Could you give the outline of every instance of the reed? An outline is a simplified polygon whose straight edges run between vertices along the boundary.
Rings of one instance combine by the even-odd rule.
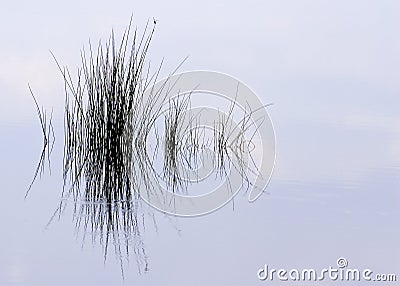
[[[169,101],[169,106],[166,114],[164,118],[164,126],[165,130],[164,135],[164,179],[169,187],[175,192],[179,188],[184,188],[185,181],[182,178],[180,163],[185,156],[182,152],[183,146],[183,136],[187,131],[188,126],[185,125],[185,116],[189,106],[190,96],[179,96]],[[195,140],[192,133],[192,140]],[[193,132],[190,129],[189,132]]]
[[[43,144],[41,154],[36,168],[34,174],[33,178],[25,194],[25,199],[26,199],[31,189],[37,178],[41,176],[45,170],[45,163],[47,159],[50,175],[51,173],[50,156],[53,150],[55,139],[54,131],[52,121],[52,117],[53,113],[52,111],[48,120],[46,109],[42,108],[44,107],[40,108],[36,98],[29,84],[28,86],[29,90],[32,97],[34,101],[37,112],[37,114],[41,127],[43,139]]]

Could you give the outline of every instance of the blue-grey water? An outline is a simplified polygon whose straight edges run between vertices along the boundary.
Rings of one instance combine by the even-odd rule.
[[[71,1],[56,8],[44,1],[19,5],[9,3],[0,13],[0,34],[3,38],[0,50],[0,189],[2,196],[0,211],[0,285],[268,285],[307,285],[303,282],[258,281],[257,271],[266,264],[276,269],[311,268],[321,269],[336,265],[337,258],[346,258],[350,267],[362,269],[369,268],[376,273],[395,273],[400,280],[400,231],[399,226],[400,206],[400,39],[396,29],[400,24],[395,12],[400,8],[397,2],[329,1],[247,1],[241,4],[225,1],[188,4],[173,2],[132,3],[124,1],[114,7],[91,1],[87,4]],[[73,69],[79,65],[79,50],[89,37],[106,39],[112,26],[121,33],[132,10],[138,15],[137,24],[142,27],[148,17],[155,16],[159,23],[150,57],[154,62],[166,56],[166,71],[190,53],[190,58],[181,70],[208,69],[228,73],[248,84],[265,103],[275,103],[268,109],[275,128],[277,153],[275,169],[266,193],[251,205],[243,193],[239,193],[234,203],[206,216],[185,219],[166,216],[148,207],[148,212],[155,215],[156,227],[149,215],[143,237],[149,261],[149,272],[140,275],[133,258],[125,267],[125,282],[121,277],[120,263],[111,252],[104,264],[102,248],[87,240],[82,246],[82,234],[76,234],[70,208],[46,228],[47,223],[57,207],[62,185],[62,134],[63,86],[62,79],[48,51],[49,47]],[[52,175],[47,172],[35,183],[26,201],[24,197],[38,161],[42,145],[41,130],[27,86],[29,81],[40,102],[49,110],[54,106],[54,123],[57,137],[51,161]],[[325,280],[320,285],[339,285],[343,282]],[[372,285],[366,282],[348,282],[352,285]]]

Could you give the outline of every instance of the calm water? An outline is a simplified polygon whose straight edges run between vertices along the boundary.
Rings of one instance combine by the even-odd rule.
[[[165,280],[167,285],[182,284],[193,281],[192,285],[217,284],[238,285],[247,281],[257,284],[256,271],[265,264],[275,267],[296,268],[314,267],[318,269],[334,265],[339,257],[345,257],[352,267],[369,268],[382,273],[396,273],[400,265],[399,232],[398,223],[400,201],[399,186],[399,118],[394,114],[374,114],[373,105],[362,113],[345,113],[352,108],[347,104],[334,106],[317,99],[314,108],[319,114],[313,114],[308,96],[303,95],[304,103],[298,99],[293,102],[276,98],[271,114],[275,125],[277,140],[277,153],[276,168],[266,194],[250,205],[242,192],[236,197],[234,207],[230,203],[222,209],[207,216],[189,219],[179,219],[162,215],[149,207],[147,212],[155,214],[156,228],[151,217],[147,217],[146,231],[143,237],[149,260],[149,273],[139,275],[134,259],[125,268],[125,283],[140,281],[141,285],[153,285]],[[8,134],[1,141],[2,158],[1,171],[2,177],[3,205],[0,211],[2,225],[0,269],[1,281],[8,285],[69,285],[77,282],[90,285],[122,284],[119,261],[111,254],[104,265],[102,248],[87,242],[82,246],[82,234],[75,234],[71,210],[67,209],[59,221],[55,221],[45,230],[46,224],[55,210],[61,190],[61,159],[62,145],[58,139],[52,160],[52,177],[45,174],[32,190],[27,200],[22,200],[39,155],[41,141],[38,122],[1,124],[1,134]],[[399,101],[392,98],[388,110]],[[62,126],[58,120],[56,130],[61,131]],[[353,106],[359,108],[358,102]]]

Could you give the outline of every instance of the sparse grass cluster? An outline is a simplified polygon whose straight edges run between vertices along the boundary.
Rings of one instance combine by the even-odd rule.
[[[186,112],[188,109],[190,96],[184,97],[179,97],[170,100],[168,109],[164,118],[164,156],[164,179],[169,187],[171,187],[173,191],[176,191],[179,187],[182,188],[186,182],[182,180],[182,177],[180,163],[185,157],[182,151],[184,146],[183,135],[188,131],[193,135],[191,130],[187,130],[189,128],[185,124],[185,116],[187,116]]]

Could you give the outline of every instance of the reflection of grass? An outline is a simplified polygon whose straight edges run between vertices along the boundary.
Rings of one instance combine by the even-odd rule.
[[[25,199],[27,197],[34,183],[39,175],[40,175],[44,172],[46,157],[49,165],[49,170],[51,173],[50,162],[50,155],[52,152],[55,140],[53,127],[52,122],[52,112],[48,121],[47,120],[47,115],[44,109],[40,109],[40,108],[30,86],[29,87],[30,92],[35,104],[39,120],[40,122],[43,135],[43,146],[40,158],[34,174],[34,176],[25,195]],[[49,139],[50,133],[52,137],[51,146],[49,144]]]

